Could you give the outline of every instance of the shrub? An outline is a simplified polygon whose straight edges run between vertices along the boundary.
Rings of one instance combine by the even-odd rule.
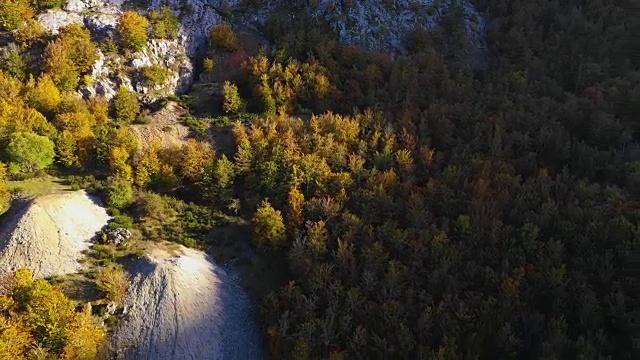
[[[24,132],[17,132],[12,135],[8,146],[6,150],[10,160],[9,167],[12,174],[24,173],[31,174],[44,169],[53,163],[55,155],[54,144],[49,138],[32,133]]]
[[[209,121],[203,118],[195,118],[191,116],[186,116],[182,121],[189,127],[192,132],[193,130],[194,136],[198,139],[203,139],[206,135],[208,129]]]
[[[227,113],[236,113],[240,111],[244,106],[242,98],[240,97],[238,89],[236,85],[229,82],[230,81],[225,81],[222,91],[223,97],[223,110]]]
[[[134,221],[132,217],[128,215],[124,214],[113,214],[113,217],[108,226],[108,230],[114,230],[118,228],[121,228],[130,229],[134,227]],[[114,213],[113,210],[112,213]]]
[[[25,45],[29,46],[33,43],[40,41],[45,34],[47,30],[39,22],[33,19],[28,19],[25,23],[21,28],[13,33],[14,39],[18,42]]]
[[[173,39],[177,37],[179,26],[179,21],[177,15],[167,6],[163,6],[160,11],[152,11],[148,14],[151,21],[152,27],[152,35],[154,38],[165,39]]]
[[[143,50],[147,42],[147,36],[149,25],[148,20],[134,11],[127,11],[121,15],[117,27],[119,33],[125,48],[130,50],[137,51]]]
[[[122,122],[129,123],[133,122],[140,111],[140,107],[135,93],[130,90],[126,87],[121,85],[116,93],[114,100],[114,105],[116,117],[117,120]]]
[[[117,177],[115,178],[109,178],[107,185],[107,202],[108,206],[118,209],[122,209],[131,203],[133,199],[134,194],[132,186],[129,182],[123,179]]]
[[[38,0],[34,2],[37,3],[38,8],[41,9],[57,8],[61,8],[65,6],[67,2],[67,0]]]
[[[144,82],[147,87],[154,88],[158,87],[166,84],[171,74],[170,70],[164,67],[163,67],[156,64],[144,67],[139,70],[143,78]]]
[[[128,286],[128,274],[120,265],[111,265],[106,268],[101,270],[96,279],[96,284],[99,290],[103,292],[108,300],[118,303],[122,303],[126,294]]]
[[[211,58],[208,57],[203,60],[203,71],[208,74],[210,74],[213,72],[214,68],[214,60]]]
[[[116,255],[115,251],[111,246],[98,244],[93,244],[89,252],[89,256],[97,260],[100,265],[105,265],[110,263],[116,260]]]
[[[236,36],[231,27],[227,24],[220,24],[215,26],[210,29],[210,40],[212,45],[218,48],[228,51],[234,51],[237,46],[237,40]]]

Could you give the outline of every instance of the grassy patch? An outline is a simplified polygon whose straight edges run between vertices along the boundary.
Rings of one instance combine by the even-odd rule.
[[[59,178],[51,176],[45,176],[26,180],[12,181],[8,181],[8,187],[11,192],[19,193],[26,197],[33,198],[53,193],[59,191],[70,190],[69,186],[65,184],[65,181]]]

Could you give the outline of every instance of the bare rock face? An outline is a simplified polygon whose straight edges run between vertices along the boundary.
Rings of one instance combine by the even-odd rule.
[[[99,205],[83,191],[76,191],[49,195],[39,198],[28,204],[0,227],[0,271],[12,271],[22,267],[30,269],[36,277],[45,277],[74,273],[81,269],[81,265],[77,260],[82,256],[82,252],[90,246],[90,240],[106,225],[110,218],[105,209]]]
[[[217,266],[201,251],[179,247],[174,250],[154,250],[131,266],[129,271],[133,278],[125,300],[124,317],[112,339],[112,345],[117,359],[135,360],[182,359],[264,359],[259,333],[253,318],[251,302],[234,276]]]

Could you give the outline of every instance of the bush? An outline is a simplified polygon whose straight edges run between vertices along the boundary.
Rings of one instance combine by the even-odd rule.
[[[125,48],[134,51],[141,51],[146,46],[149,23],[147,19],[134,11],[127,11],[121,15],[117,27],[119,33]]]
[[[116,117],[117,120],[122,122],[129,123],[133,122],[140,111],[140,106],[137,98],[135,93],[131,91],[125,86],[121,85],[118,90],[115,96],[114,101],[114,105]]]
[[[40,171],[53,164],[55,153],[55,147],[53,142],[49,138],[32,133],[24,132],[17,132],[12,135],[6,151],[10,160],[9,167],[11,174],[25,173],[30,174]]]
[[[191,116],[186,116],[182,121],[189,127],[192,132],[193,130],[194,136],[198,139],[203,139],[206,135],[209,125],[209,121],[205,118],[195,118]]]
[[[174,39],[177,37],[179,26],[179,21],[177,15],[167,6],[163,6],[160,11],[152,11],[148,14],[151,21],[152,27],[152,35],[154,38],[165,39]]]
[[[208,74],[210,74],[213,72],[214,68],[214,60],[211,58],[208,57],[203,60],[203,71]]]
[[[236,36],[231,27],[227,24],[220,24],[215,26],[210,29],[210,40],[212,45],[218,48],[228,51],[234,51],[237,46],[237,40]]]
[[[110,246],[106,245],[94,244],[91,248],[88,255],[97,260],[99,265],[106,265],[116,260],[117,256],[115,250]]]
[[[150,88],[155,88],[166,84],[171,74],[170,70],[164,67],[163,67],[156,64],[144,67],[139,70],[143,78],[145,85]]]
[[[128,286],[128,274],[120,265],[111,265],[106,268],[101,270],[96,279],[96,284],[99,290],[103,292],[107,300],[115,302],[119,304],[123,302]]]
[[[132,202],[134,193],[132,185],[127,181],[123,179],[115,177],[108,180],[107,187],[107,202],[108,206],[118,209],[122,209],[128,205]]]
[[[64,7],[66,5],[67,1],[68,0],[38,0],[34,2],[37,4],[37,5],[39,9],[60,8]]]
[[[132,217],[128,215],[124,214],[120,214],[118,213],[117,215],[113,215],[113,217],[108,226],[108,230],[111,231],[120,228],[130,229],[134,227],[134,221]]]

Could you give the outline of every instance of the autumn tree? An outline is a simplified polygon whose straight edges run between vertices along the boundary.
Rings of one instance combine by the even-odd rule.
[[[237,45],[237,41],[236,36],[232,28],[227,24],[219,24],[212,27],[209,32],[210,40],[212,45],[218,48],[228,51],[234,51]]]
[[[76,313],[74,302],[67,298],[60,288],[53,286],[43,279],[34,279],[30,271],[23,268],[14,273],[2,275],[1,281],[3,285],[0,301],[3,310],[0,316],[0,357],[10,359],[24,359],[38,353],[44,358],[59,358],[85,360],[95,359],[105,339],[105,329],[92,318],[90,306],[86,307],[81,311]]]
[[[223,85],[222,91],[223,99],[223,110],[227,113],[236,113],[240,111],[243,107],[243,101],[239,94],[238,87],[234,84],[226,80]]]
[[[55,154],[54,143],[47,137],[28,132],[18,132],[13,134],[7,147],[7,152],[9,159],[9,170],[11,174],[16,175],[20,173],[31,174],[44,169],[53,163]]]
[[[10,203],[11,195],[6,183],[7,179],[7,167],[4,163],[0,162],[0,214],[4,213],[9,207]]]
[[[0,0],[0,29],[7,30],[16,30],[23,26],[25,22],[33,17],[35,12],[31,6],[31,1],[27,0]]]
[[[201,184],[210,174],[214,164],[215,154],[211,146],[205,142],[199,142],[191,138],[187,143],[182,146],[181,153],[182,157],[181,166],[183,176],[189,181],[195,184]]]
[[[46,73],[52,78],[55,84],[63,90],[72,91],[78,86],[80,74],[87,72],[99,57],[97,47],[91,39],[90,32],[79,24],[72,24],[61,28],[56,39],[47,45],[44,56],[45,60],[44,68]]]
[[[121,304],[124,300],[128,286],[128,273],[123,269],[121,265],[111,265],[102,269],[101,269],[96,280],[96,284],[99,290],[105,293],[107,300]]]
[[[28,47],[37,42],[41,42],[43,37],[46,33],[46,29],[44,27],[41,23],[34,19],[30,19],[25,21],[24,25],[19,29],[13,33],[13,36],[16,41],[24,46]]]
[[[136,94],[123,85],[118,88],[114,100],[114,107],[115,111],[116,119],[124,123],[132,123],[140,111],[140,106]]]
[[[279,210],[275,210],[271,205],[268,200],[264,199],[254,214],[253,221],[253,227],[254,239],[257,245],[261,247],[282,247],[286,245],[286,238],[285,227],[281,213]]]
[[[141,51],[146,46],[149,23],[147,19],[139,14],[135,11],[125,11],[120,17],[117,26],[118,33],[119,33],[125,48],[134,51]]]
[[[61,93],[50,76],[46,74],[42,76],[35,82],[33,78],[30,79],[26,86],[26,91],[25,98],[30,106],[45,114],[52,114],[58,107],[62,100]]]
[[[304,206],[304,195],[295,187],[291,187],[291,188],[288,194],[287,207],[287,222],[291,225],[291,229],[300,229],[304,222],[303,212]]]
[[[233,195],[234,171],[233,163],[227,159],[226,155],[222,155],[215,163],[212,173],[212,190],[215,201],[222,206],[226,206],[230,201]]]

